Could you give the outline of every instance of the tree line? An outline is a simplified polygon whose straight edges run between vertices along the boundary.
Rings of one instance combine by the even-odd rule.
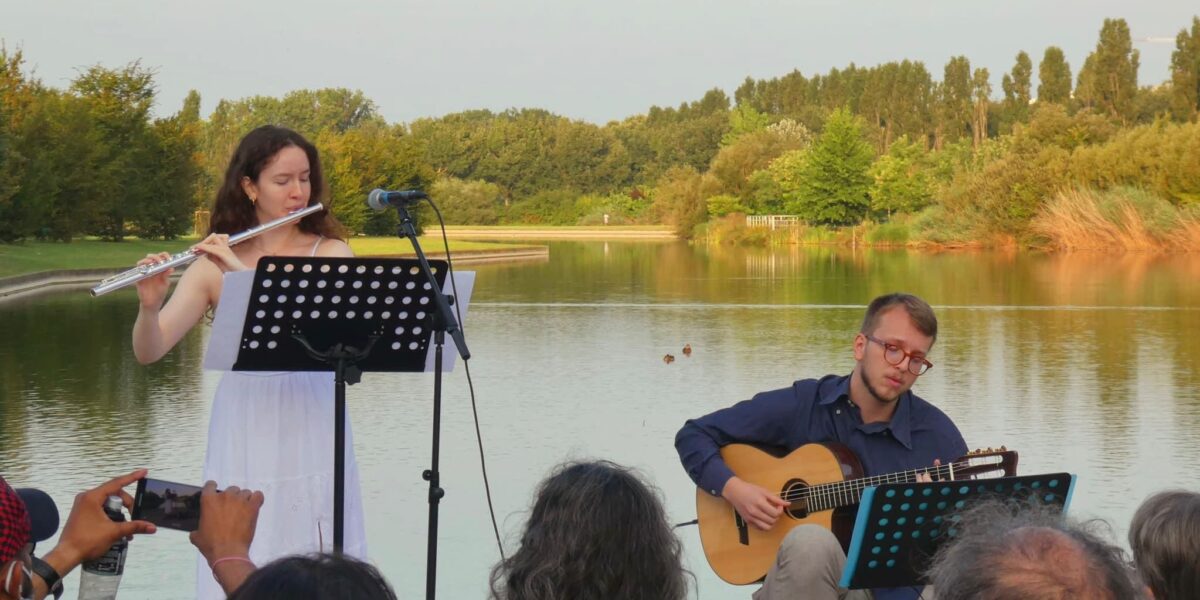
[[[450,224],[528,223],[553,224],[628,223],[669,223],[685,236],[710,219],[731,214],[796,214],[812,224],[846,225],[914,215],[931,232],[957,231],[962,237],[1000,230],[1017,236],[1059,188],[1076,185],[1104,188],[1120,185],[1142,186],[1181,211],[1200,204],[1200,130],[1200,17],[1178,33],[1168,82],[1152,86],[1138,85],[1139,56],[1124,19],[1105,19],[1095,47],[1075,73],[1059,47],[1046,48],[1037,63],[1022,50],[994,91],[990,71],[956,55],[943,66],[939,81],[922,62],[905,60],[868,67],[852,65],[820,74],[790,73],[773,79],[745,79],[731,97],[715,88],[696,100],[597,126],[537,109],[477,110],[390,124],[361,92],[344,89],[299,90],[283,96],[221,100],[207,118],[200,117],[200,95],[193,90],[175,114],[153,119],[154,72],[137,62],[120,68],[89,67],[61,91],[44,85],[25,70],[23,52],[0,49],[0,242],[34,238],[61,240],[87,235],[116,240],[128,235],[169,238],[188,232],[194,211],[208,207],[238,138],[254,127],[271,122],[291,127],[313,140],[323,155],[334,212],[352,233],[387,234],[394,228],[394,214],[369,212],[362,200],[373,187],[429,189]]]

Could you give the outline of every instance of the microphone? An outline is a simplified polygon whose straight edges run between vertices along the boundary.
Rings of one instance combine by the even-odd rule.
[[[371,191],[368,196],[367,203],[370,208],[376,211],[381,211],[391,207],[406,207],[414,205],[423,199],[429,198],[426,193],[420,190],[409,190],[389,191],[377,188]]]

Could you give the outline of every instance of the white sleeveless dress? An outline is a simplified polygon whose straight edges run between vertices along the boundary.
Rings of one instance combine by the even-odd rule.
[[[262,490],[264,497],[250,553],[251,560],[259,567],[286,555],[333,551],[334,417],[334,375],[330,372],[228,372],[224,373],[216,391],[210,421],[207,452],[202,481],[214,480],[222,490],[232,485],[247,489]],[[365,560],[366,542],[358,470],[353,449],[353,438],[347,417],[343,552]],[[197,598],[218,599],[226,597],[201,555],[197,565]],[[313,257],[321,239],[312,250]]]

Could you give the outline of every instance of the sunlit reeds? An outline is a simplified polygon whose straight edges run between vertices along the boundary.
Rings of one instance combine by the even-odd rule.
[[[1032,221],[1031,228],[1050,248],[1064,250],[1135,251],[1150,252],[1168,251],[1175,252],[1200,251],[1200,220],[1194,215],[1149,192],[1131,188],[1117,188],[1102,192],[1086,189],[1065,190],[1057,194]]]

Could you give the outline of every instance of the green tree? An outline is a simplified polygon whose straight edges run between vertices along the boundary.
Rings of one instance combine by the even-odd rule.
[[[1061,48],[1051,46],[1046,49],[1042,60],[1039,66],[1039,84],[1037,92],[1037,102],[1044,103],[1067,104],[1070,99],[1072,90],[1072,80],[1070,67]]]
[[[1031,99],[1031,91],[1032,63],[1029,55],[1022,51],[1017,54],[1015,63],[1010,73],[1004,75],[1002,82],[1002,87],[1004,94],[1004,110],[1005,132],[1011,129],[1013,124],[1027,122],[1029,117],[1029,107]]]
[[[991,86],[989,80],[989,74],[986,68],[975,69],[972,80],[973,104],[972,123],[973,147],[977,150],[988,136],[988,116],[990,104]]]
[[[108,152],[103,143],[103,134],[97,126],[88,101],[76,95],[42,87],[34,83],[34,90],[21,110],[19,120],[14,122],[19,132],[16,151],[23,159],[23,169],[20,175],[20,186],[14,202],[29,209],[33,217],[32,232],[39,237],[67,241],[86,232],[96,220],[101,207],[93,199],[104,193],[106,160]]]
[[[733,213],[740,213],[745,214],[750,211],[741,201],[738,197],[726,194],[719,194],[721,195],[711,196],[706,199],[706,210],[709,215],[715,217],[723,217]]]
[[[1139,52],[1133,48],[1129,27],[1124,19],[1105,19],[1096,48],[1087,58],[1079,74],[1075,95],[1082,105],[1107,114],[1126,123],[1131,122],[1134,110],[1134,98],[1137,91],[1137,73],[1139,65]]]
[[[729,112],[730,128],[722,137],[722,145],[727,146],[731,144],[741,136],[747,134],[756,132],[764,129],[771,124],[770,116],[763,113],[748,105],[739,105]]]
[[[366,98],[361,91],[342,88],[324,88],[313,90],[299,90],[290,92],[276,102],[267,102],[273,113],[266,115],[270,122],[284,125],[294,129],[311,140],[328,131],[343,133],[371,122],[381,126],[386,124],[379,115],[374,102]]]
[[[671,225],[679,237],[691,239],[697,226],[708,220],[707,206],[702,191],[702,178],[698,171],[690,167],[673,167],[667,171],[659,181],[652,193],[654,209],[661,217],[664,223]]]
[[[196,120],[199,96],[193,92],[186,100],[180,112],[170,118],[157,120],[152,125],[139,154],[146,185],[151,196],[149,200],[133,207],[130,216],[139,236],[172,239],[190,229],[198,171],[196,159],[200,126]]]
[[[793,130],[787,133],[782,129],[773,129],[767,128],[740,137],[732,144],[721,149],[711,163],[708,173],[717,183],[714,193],[728,194],[747,201],[751,194],[751,186],[748,178],[752,173],[766,167],[770,162],[786,151],[798,149],[808,146],[809,138]]]
[[[12,242],[31,235],[36,225],[33,209],[18,196],[25,160],[18,150],[19,137],[18,122],[28,103],[32,100],[33,92],[22,71],[23,57],[19,50],[11,54],[0,46],[0,242]]]
[[[430,191],[430,195],[437,203],[447,224],[493,225],[499,221],[500,212],[503,208],[503,196],[498,185],[482,181],[470,181],[449,177],[437,179]]]
[[[1172,54],[1171,63],[1171,111],[1178,120],[1193,120],[1200,109],[1200,17],[1194,17],[1190,33],[1185,29],[1181,30],[1176,38],[1176,48]]]
[[[187,125],[195,124],[201,121],[200,109],[201,105],[201,97],[198,91],[191,89],[186,96],[178,116],[181,123]]]
[[[508,202],[523,199],[546,190],[571,189],[586,193],[604,193],[627,186],[634,178],[631,153],[617,131],[555,115],[547,111],[525,109],[496,114],[486,111],[453,114],[439,119],[422,119],[411,124],[412,134],[423,149],[426,162],[439,172],[452,177],[487,181],[500,186]],[[636,146],[636,152],[654,154],[643,136],[633,136]]]
[[[576,208],[576,203],[580,196],[577,191],[569,189],[554,189],[541,191],[513,203],[507,212],[506,222],[548,225],[575,225],[582,216]]]
[[[873,181],[870,194],[872,211],[890,216],[894,213],[915,213],[932,203],[932,184],[925,164],[925,150],[923,144],[913,143],[903,136],[894,142],[888,153],[880,157],[871,167],[870,174]]]
[[[1138,89],[1134,97],[1131,119],[1131,123],[1150,123],[1161,117],[1168,120],[1173,116],[1174,112],[1172,108],[1173,98],[1173,90],[1171,85],[1162,85],[1153,87],[1142,87]]]
[[[382,235],[394,233],[394,211],[370,212],[364,201],[372,189],[423,188],[434,180],[434,173],[423,160],[421,149],[405,133],[403,128],[371,120],[340,134],[334,129],[327,129],[316,139],[330,192],[329,205],[341,223],[352,232]],[[423,225],[427,224],[429,215],[422,210],[415,216]]]
[[[898,96],[899,63],[892,62],[870,69],[867,73],[862,94],[859,100],[859,112],[869,124],[868,133],[876,140],[876,148],[879,153],[885,152],[887,147],[891,142],[891,138],[895,125],[893,117],[893,107],[905,101]]]
[[[149,112],[155,96],[153,72],[134,62],[120,69],[109,69],[98,65],[90,67],[72,82],[71,89],[85,99],[100,136],[100,165],[97,175],[95,194],[90,199],[98,209],[89,231],[109,240],[120,240],[126,233],[126,221],[148,203],[157,201],[154,184],[144,159],[150,141]]]
[[[865,217],[870,206],[869,194],[871,183],[869,171],[875,154],[863,138],[862,122],[847,109],[839,109],[830,115],[823,132],[808,154],[800,180],[800,189],[791,211],[810,222],[834,225],[847,225],[859,222]]]
[[[633,117],[607,127],[627,149],[630,162],[632,184],[655,182],[672,166],[685,165],[699,171],[706,169],[721,146],[721,141],[730,128],[729,97],[720,89],[712,89],[699,100],[682,104],[677,108],[661,108],[653,105],[646,114]]]
[[[938,116],[935,132],[935,147],[940,149],[945,143],[951,143],[966,135],[970,131],[973,120],[973,108],[971,70],[968,59],[963,56],[957,56],[950,59],[944,69],[943,81],[939,87]]]

